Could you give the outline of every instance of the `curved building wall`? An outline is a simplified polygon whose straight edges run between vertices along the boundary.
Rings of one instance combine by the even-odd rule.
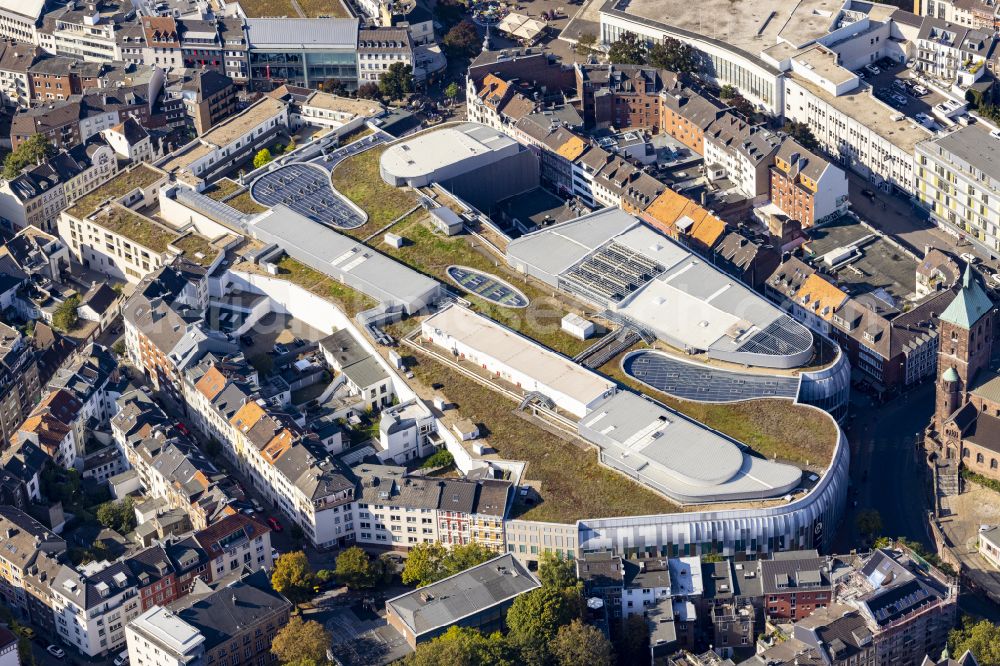
[[[837,348],[837,357],[833,363],[816,371],[805,372],[800,375],[799,391],[796,400],[797,402],[817,407],[831,414],[841,424],[847,416],[849,406],[851,365],[847,356],[839,346],[831,342]]]
[[[601,10],[601,40],[607,44],[616,41],[625,33],[632,33],[660,43],[665,37],[671,37],[690,44],[702,54],[701,70],[708,78],[719,84],[730,84],[738,88],[741,94],[754,103],[761,104],[772,114],[781,115],[783,107],[783,90],[781,73],[775,68],[747,52],[730,46],[720,41],[659,22],[632,15],[613,8],[614,2],[608,2]]]
[[[768,508],[710,511],[616,518],[609,518],[578,521],[580,552],[610,550],[623,555],[643,554],[673,556],[696,555],[709,552],[720,552],[725,556],[758,555],[777,551],[813,548],[827,549],[831,543],[846,500],[850,454],[846,439],[836,424],[838,440],[831,463],[822,478],[808,495],[787,504]]]

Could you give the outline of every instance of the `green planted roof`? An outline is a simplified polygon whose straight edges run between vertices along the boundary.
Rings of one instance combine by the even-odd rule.
[[[993,308],[993,303],[977,279],[973,276],[971,267],[967,267],[963,279],[962,286],[954,300],[949,305],[940,316],[941,320],[968,329]]]

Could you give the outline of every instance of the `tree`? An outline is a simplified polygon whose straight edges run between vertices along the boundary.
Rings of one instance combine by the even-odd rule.
[[[379,99],[381,95],[379,84],[371,82],[367,82],[360,85],[357,91],[358,97],[362,99]]]
[[[423,468],[448,467],[454,463],[454,458],[452,454],[445,449],[440,449],[430,456],[421,466]]]
[[[608,55],[610,62],[616,64],[633,64],[638,65],[645,64],[647,51],[645,43],[639,40],[634,34],[626,32],[616,41],[610,45]]]
[[[381,93],[390,100],[400,100],[413,91],[413,69],[411,65],[401,62],[396,62],[391,64],[387,70],[380,75],[378,86]]]
[[[272,155],[270,149],[264,148],[257,152],[253,160],[253,165],[256,170],[266,165],[272,161]]]
[[[112,345],[112,350],[118,358],[124,358],[127,353],[126,346],[123,339],[120,339]]]
[[[856,517],[856,524],[861,534],[869,538],[873,538],[881,534],[882,528],[882,522],[880,514],[876,509],[865,509],[858,513]]]
[[[453,546],[450,550],[438,542],[414,545],[408,552],[401,576],[403,584],[421,587],[460,572],[494,557],[496,553],[482,545],[474,542],[469,544]]]
[[[949,635],[949,647],[953,657],[961,657],[967,649],[972,652],[979,664],[1000,664],[1000,627],[986,620],[976,621],[970,616],[964,616],[961,627],[952,630]]]
[[[409,549],[401,576],[403,584],[423,586],[440,579],[437,576],[446,552],[445,547],[439,542],[417,544]]]
[[[540,556],[538,578],[543,586],[560,589],[575,586],[578,580],[576,574],[574,561],[558,557],[547,551]]]
[[[724,84],[720,90],[720,99],[724,101],[732,100],[739,95],[738,91],[733,85],[729,84]]]
[[[692,74],[697,68],[696,52],[692,46],[674,38],[666,37],[662,43],[654,44],[648,51],[647,59],[649,64],[661,69],[666,69],[679,74]]]
[[[271,645],[271,652],[276,655],[283,664],[301,664],[305,661],[310,661],[316,664],[325,664],[327,660],[327,652],[331,644],[330,636],[321,624],[315,621],[304,621],[298,616],[292,616],[287,623],[275,636]]]
[[[285,596],[294,603],[300,603],[305,600],[311,595],[316,580],[304,552],[300,551],[281,554],[275,564],[271,579],[274,589]]]
[[[405,666],[469,666],[487,663],[491,666],[514,666],[518,661],[502,635],[498,632],[488,635],[484,635],[476,629],[455,626],[451,626],[445,633],[431,641],[418,645],[417,650],[407,656],[403,662]]]
[[[508,638],[509,642],[520,650],[522,659],[527,663],[542,664],[548,661],[550,645],[560,628],[581,617],[583,608],[583,600],[579,589],[575,587],[560,589],[552,587],[543,587],[517,597],[507,612],[506,621],[509,629]]]
[[[787,134],[793,138],[803,147],[808,150],[812,151],[817,149],[819,145],[815,136],[809,126],[805,123],[789,120],[784,124],[783,129]]]
[[[14,151],[7,155],[4,164],[3,177],[9,180],[17,177],[23,169],[29,166],[42,164],[46,160],[54,155],[56,151],[46,136],[42,134],[34,134],[24,141]]]
[[[730,106],[735,111],[742,115],[748,120],[753,120],[756,114],[756,110],[752,103],[740,94],[734,86],[727,84],[722,87],[720,94],[720,98]]]
[[[449,51],[451,55],[459,57],[473,55],[477,49],[479,44],[479,37],[474,25],[470,20],[462,20],[447,32],[442,42],[445,49]]]
[[[99,505],[95,514],[97,519],[103,526],[117,531],[122,534],[126,534],[134,529],[136,525],[136,518],[134,512],[134,503],[131,497],[127,497],[122,500],[105,502]]]
[[[80,299],[78,295],[72,295],[57,307],[53,315],[52,323],[54,328],[62,332],[66,332],[74,328],[79,320],[78,309],[80,303]]]
[[[578,38],[574,50],[577,55],[588,56],[596,51],[597,37],[595,33],[582,33]]]
[[[336,576],[339,581],[352,589],[370,588],[374,586],[378,578],[378,571],[366,552],[359,547],[355,546],[343,551],[336,559]]]
[[[455,101],[461,93],[461,88],[456,82],[452,82],[445,88],[444,93],[447,98],[452,101]]]
[[[467,9],[466,5],[459,0],[438,0],[435,4],[434,13],[436,17],[442,25],[448,28],[458,23]]]
[[[623,629],[618,641],[617,651],[620,663],[640,665],[649,664],[649,634],[643,614],[631,615],[625,622]]]
[[[585,624],[579,619],[574,619],[570,624],[560,627],[551,645],[551,652],[557,666],[610,666],[615,662],[612,647],[610,643],[600,630],[593,626]]]

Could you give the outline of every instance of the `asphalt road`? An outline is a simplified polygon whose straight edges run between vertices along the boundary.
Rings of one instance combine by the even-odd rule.
[[[915,434],[922,431],[933,413],[934,383],[926,383],[907,394],[875,407],[866,396],[854,393],[852,407],[852,418],[847,431],[852,453],[851,470],[852,487],[844,520],[835,542],[837,552],[846,552],[860,544],[862,540],[856,526],[856,514],[867,507],[877,510],[881,517],[884,535],[911,539],[932,547],[926,524],[928,505],[928,477],[923,461],[923,452],[915,446]]]

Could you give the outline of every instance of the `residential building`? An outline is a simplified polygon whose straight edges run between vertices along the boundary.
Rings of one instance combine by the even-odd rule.
[[[0,322],[0,449],[7,449],[22,423],[27,417],[39,400],[41,391],[35,350],[27,338],[10,326]]]
[[[358,86],[368,83],[378,83],[382,73],[388,70],[391,65],[398,62],[413,67],[414,63],[413,47],[413,39],[408,29],[404,27],[376,27],[359,29],[358,34],[357,56]]]
[[[3,537],[5,547],[0,549],[0,592],[4,605],[20,617],[28,618],[29,598],[25,588],[25,578],[31,573],[30,569],[41,555],[59,556],[66,551],[66,542],[29,515],[11,506],[0,506],[0,533]]]
[[[202,136],[218,123],[233,115],[236,111],[236,89],[231,78],[213,69],[198,70],[189,77],[186,77],[180,87],[179,96],[183,100],[186,113],[193,123],[196,134]]]
[[[662,117],[661,111],[662,93],[677,87],[677,76],[671,72],[641,65],[593,65],[577,63],[574,67],[576,81],[576,95],[581,101],[585,126],[589,129],[647,129],[655,133],[664,129],[660,125]]]
[[[82,403],[78,398],[68,391],[59,389],[47,394],[20,427],[17,433],[18,440],[30,442],[45,452],[61,468],[81,467],[84,448],[84,420],[80,418]]]
[[[41,52],[39,48],[30,43],[14,41],[0,43],[0,102],[5,106],[12,107],[27,106],[32,98],[32,85],[29,69]],[[3,21],[3,10],[0,8],[0,26]]]
[[[623,585],[621,597],[621,616],[626,619],[634,615],[643,615],[647,609],[653,607],[661,601],[671,597],[671,580],[668,558],[650,558],[649,559],[625,560],[623,564]]]
[[[154,157],[152,142],[149,134],[146,129],[130,116],[122,122],[100,133],[118,156],[132,163],[145,162],[152,162]]]
[[[704,131],[704,153],[706,168],[710,178],[715,174],[728,179],[746,198],[755,199],[769,193],[769,170],[782,141],[779,137],[762,126],[753,126],[727,111]]]
[[[774,163],[770,168],[770,200],[788,217],[799,221],[804,229],[833,219],[848,212],[848,189],[846,173],[819,156],[807,150],[792,138],[785,138],[774,157]]]
[[[10,137],[13,150],[34,134],[44,134],[55,148],[71,147],[83,141],[80,130],[80,119],[83,112],[81,102],[66,100],[47,105],[25,109],[19,109],[12,120]]]
[[[819,555],[814,549],[804,551],[774,552],[769,560],[759,560],[758,567],[766,616],[773,621],[795,622],[811,614],[815,609],[827,606],[833,601],[833,586],[830,576],[830,559]]]
[[[442,580],[386,601],[387,622],[402,634],[410,647],[415,650],[419,643],[431,640],[442,634],[451,626],[471,627],[487,632],[502,626],[507,610],[519,596],[542,586],[528,569],[510,554],[504,554]],[[456,612],[448,599],[463,598],[470,601]]]
[[[995,568],[1000,569],[1000,527],[981,527],[978,533],[977,549],[980,555]]]
[[[46,17],[46,26],[51,19],[51,33],[47,33],[39,42],[42,47],[51,52],[61,55],[70,55],[91,62],[106,62],[120,59],[120,53],[115,35],[116,29],[129,20],[129,13],[133,11],[132,6],[117,0],[100,0],[88,2],[74,1],[54,11]]]
[[[342,329],[320,340],[318,344],[328,365],[337,372],[342,374],[353,394],[361,396],[367,407],[374,411],[390,406],[393,402],[396,396],[392,380],[389,374],[375,357],[367,352],[351,332],[346,329]]]
[[[193,538],[207,556],[209,568],[207,580],[220,581],[242,567],[255,572],[261,569],[269,571],[273,568],[272,550],[270,537],[271,529],[257,519],[241,513],[235,513],[224,517],[201,530],[194,533]]]
[[[993,32],[1000,28],[1000,11],[994,2],[987,0],[924,0],[915,4],[915,11],[920,15],[938,19],[967,28],[974,28]]]
[[[126,629],[130,665],[139,666],[182,666],[193,663],[227,663],[233,666],[265,666],[277,663],[277,657],[269,650],[275,635],[288,621],[292,605],[274,590],[266,574],[259,571],[254,573],[240,572],[233,575],[227,583],[214,589],[199,588],[187,596],[166,606],[155,606],[135,619]]]
[[[663,132],[668,134],[699,155],[704,155],[704,138],[706,130],[723,115],[726,107],[687,88],[676,88],[662,91],[661,97],[659,126]]]
[[[48,103],[54,100],[65,100],[74,95],[82,94],[85,89],[94,89],[102,87],[101,78],[106,66],[101,62],[87,62],[74,57],[49,55],[39,58],[27,69],[31,82],[32,101]]]
[[[625,567],[623,558],[605,551],[594,553],[585,554],[576,560],[576,576],[583,582],[585,595],[589,598],[596,597],[602,600],[610,618],[616,622],[621,622],[623,617],[622,610],[622,599],[624,587]]]
[[[921,205],[930,212],[931,218],[938,226],[952,234],[972,237],[991,251],[1000,250],[1000,177],[995,166],[1000,158],[1000,141],[990,136],[986,129],[977,125],[961,128],[917,145],[915,155],[916,163],[916,181],[915,194]]]
[[[180,69],[182,65],[181,48],[177,22],[172,16],[160,17],[142,16],[141,22],[145,44],[142,55],[142,62],[149,64],[154,64],[165,69]]]
[[[932,79],[955,84],[957,88],[965,90],[978,81],[986,72],[987,60],[992,58],[995,44],[995,29],[991,26],[987,29],[971,28],[954,24],[941,19],[927,17],[922,21],[916,44],[917,48],[915,64],[915,70]]]
[[[21,662],[19,654],[19,637],[7,628],[0,628],[0,666],[20,666]]]

